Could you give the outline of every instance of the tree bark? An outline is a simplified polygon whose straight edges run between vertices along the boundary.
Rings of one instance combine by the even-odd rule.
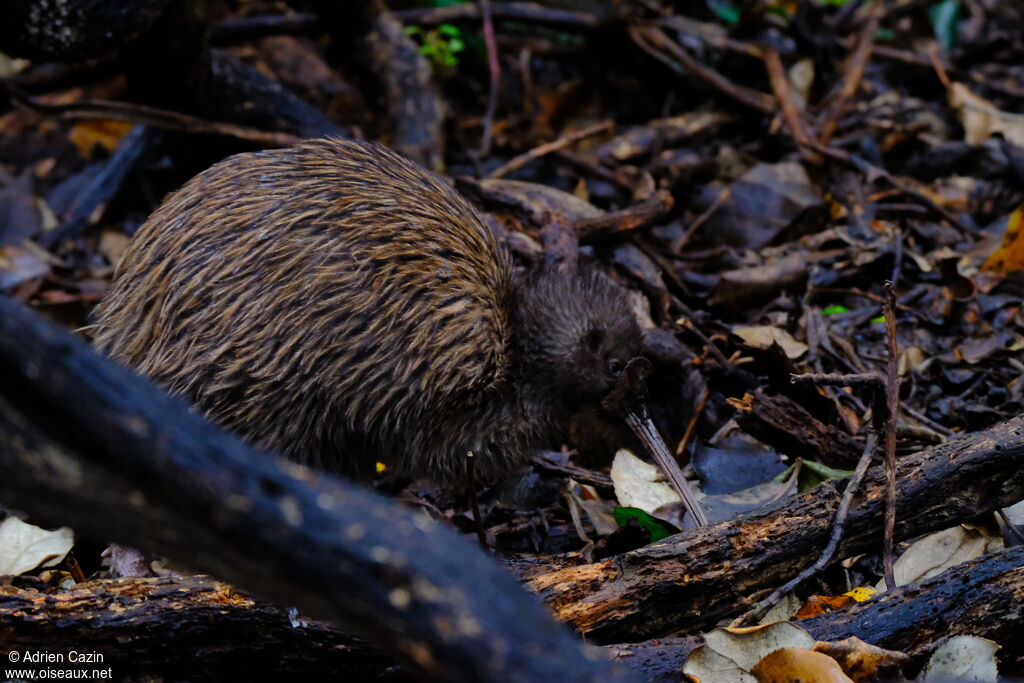
[[[678,535],[627,554],[595,563],[532,576],[527,584],[551,605],[560,620],[569,622],[591,642],[606,643],[636,641],[676,632],[689,633],[713,627],[719,620],[736,615],[814,561],[827,542],[844,484],[828,483],[790,498],[772,508]],[[897,499],[898,540],[953,526],[983,513],[1013,504],[1024,497],[1024,417],[1018,417],[985,431],[950,441],[900,460]],[[850,516],[836,560],[858,553],[879,550],[884,509],[884,472],[878,467],[870,470]]]
[[[584,648],[498,565],[447,527],[359,487],[252,449],[190,411],[185,403],[92,351],[87,345],[13,300],[0,296],[0,487],[0,500],[44,520],[69,524],[79,531],[161,555],[318,618],[328,619],[403,657],[424,675],[443,680],[517,681],[614,680],[619,676],[594,649]]]
[[[911,669],[919,669],[942,640],[959,635],[972,635],[991,639],[1001,646],[998,653],[1001,676],[1021,675],[1024,670],[1024,568],[1024,547],[1015,547],[983,556],[956,566],[921,582],[900,587],[871,600],[813,618],[793,621],[819,641],[835,641],[853,636],[877,646],[911,655]],[[704,642],[699,635],[607,647],[619,661],[651,683],[676,683],[680,671],[691,651]]]
[[[115,680],[159,679],[201,681],[289,679],[326,680],[342,673],[347,680],[412,681],[409,671],[397,669],[395,660],[371,647],[364,641],[336,630],[327,623],[304,619],[290,611],[255,599],[209,577],[203,575],[172,578],[132,578],[89,581],[66,591],[0,586],[0,642],[5,652],[39,650],[51,653],[96,652],[103,656],[103,667],[111,667]]]

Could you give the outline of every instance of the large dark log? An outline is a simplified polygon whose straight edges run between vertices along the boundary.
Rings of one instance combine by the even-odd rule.
[[[938,640],[958,635],[973,635],[988,638],[1002,646],[998,653],[1002,676],[1024,674],[1024,545],[984,555],[951,568],[931,578],[887,592],[878,598],[798,623],[819,640],[835,640],[856,636],[879,646],[903,652],[911,656],[917,665],[922,665]]]
[[[951,568],[931,578],[890,591],[875,599],[810,619],[794,621],[819,641],[836,641],[853,636],[877,646],[911,655],[911,668],[918,669],[942,639],[960,635],[972,635],[991,639],[1001,646],[998,653],[1001,676],[1024,674],[1024,550],[1023,546],[985,555]],[[679,681],[679,671],[691,651],[703,643],[701,636],[689,636],[625,645],[608,646],[620,662],[652,683],[666,683]]]
[[[208,423],[181,402],[125,369],[100,357],[82,342],[13,300],[0,296],[0,492],[0,500],[44,520],[68,523],[81,532],[161,554],[315,617],[330,620],[405,658],[424,674],[441,679],[523,681],[613,680],[618,677],[593,649],[584,648],[488,556],[448,528],[359,487],[253,449]]]
[[[326,680],[340,675],[347,680],[411,680],[411,676],[395,667],[396,662],[356,637],[344,634],[323,622],[303,619],[286,609],[259,601],[209,577],[200,575],[175,578],[133,578],[89,581],[65,591],[0,586],[0,641],[4,652],[36,650],[67,655],[72,651],[100,653],[116,680],[256,680],[279,679]]]
[[[642,640],[674,632],[693,633],[739,613],[815,560],[828,541],[842,489],[829,482],[815,489],[790,498],[769,509],[678,535],[627,554],[595,563],[532,576],[529,584],[554,608],[559,619],[570,622],[591,641],[604,643]],[[1015,503],[1024,497],[1024,417],[1018,417],[989,429],[924,450],[899,461],[897,497],[897,538],[904,539],[953,526],[983,513]],[[836,560],[856,553],[879,550],[884,506],[884,474],[878,466],[869,472],[848,522]]]

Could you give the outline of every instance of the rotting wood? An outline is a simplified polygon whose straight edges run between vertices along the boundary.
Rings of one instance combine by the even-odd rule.
[[[559,619],[570,623],[594,643],[635,641],[675,632],[690,633],[711,627],[721,619],[736,616],[815,560],[828,540],[843,484],[828,482],[812,490],[792,497],[767,510],[758,511],[727,522],[677,535],[636,551],[595,563],[532,576],[527,584],[551,605]],[[946,528],[1024,499],[1024,417],[1018,417],[983,431],[932,447],[898,461],[896,540]],[[836,559],[879,549],[884,509],[884,472],[880,466],[870,470],[851,514]]]
[[[71,651],[100,653],[117,680],[154,677],[173,680],[265,680],[270,677],[322,680],[342,674],[350,680],[378,680],[385,670],[389,681],[413,680],[409,670],[395,671],[396,660],[326,623],[304,618],[291,610],[260,601],[210,577],[198,576],[93,580],[65,590],[0,585],[0,638],[4,652],[34,650],[67,654]],[[196,657],[196,648],[201,646],[204,656]]]
[[[1024,547],[1019,546],[989,554],[961,564],[920,582],[899,587],[874,599],[816,617],[793,622],[821,641],[836,641],[853,636],[877,646],[902,652],[912,657],[911,669],[918,669],[942,639],[958,635],[971,635],[992,639],[1001,646],[998,653],[1001,675],[1019,675],[1024,668]],[[665,683],[679,681],[679,671],[691,651],[703,643],[702,636],[684,636],[624,645],[611,645],[607,647],[621,663],[651,683]]]

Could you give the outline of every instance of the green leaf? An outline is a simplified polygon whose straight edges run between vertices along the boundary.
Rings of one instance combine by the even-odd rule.
[[[460,39],[456,38],[449,41],[447,45],[449,50],[453,53],[460,52],[464,50],[465,46],[464,42]]]
[[[616,507],[613,514],[617,524],[621,527],[625,527],[631,518],[635,518],[640,526],[646,529],[650,532],[651,542],[656,542],[678,532],[666,522],[653,517],[646,512],[638,508],[630,507]]]
[[[717,17],[730,26],[734,26],[739,23],[740,15],[740,10],[734,4],[725,2],[713,2],[710,7],[712,11]]]
[[[884,314],[872,319],[871,318],[869,322],[874,323],[885,323],[885,318]]]
[[[406,35],[415,36],[423,34],[423,29],[418,26],[404,26],[404,32]]]
[[[854,472],[851,470],[843,470],[832,468],[817,462],[811,461],[804,461],[799,480],[798,489],[802,492],[814,487],[827,480],[839,480],[851,476]]]
[[[844,306],[836,304],[833,304],[823,309],[822,313],[826,316],[850,312],[850,310]]]
[[[959,19],[959,0],[944,0],[928,8],[935,34],[941,45],[946,49],[953,47],[956,37],[956,26]]]
[[[451,24],[444,23],[437,27],[437,31],[439,34],[447,36],[456,37],[460,36],[461,32],[459,28]]]
[[[853,474],[853,471],[840,470],[812,461],[808,461],[800,458],[791,466],[770,481],[775,482],[784,482],[796,471],[798,483],[797,487],[798,491],[803,492],[813,488],[825,481],[831,479],[836,480],[845,478]]]

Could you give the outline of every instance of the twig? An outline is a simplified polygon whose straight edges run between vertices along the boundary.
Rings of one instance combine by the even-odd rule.
[[[799,145],[806,145],[808,138],[803,126],[799,112],[793,102],[788,79],[779,53],[774,49],[766,48],[762,57],[774,93],[777,100],[788,129],[802,151],[807,152]]]
[[[922,413],[909,406],[903,406],[902,411],[931,429],[948,438],[955,436],[956,432],[932,420]]]
[[[888,590],[895,588],[893,555],[895,520],[896,476],[895,448],[896,444],[896,424],[899,408],[898,353],[895,316],[895,287],[893,281],[886,281],[885,286],[888,296],[884,309],[889,357],[887,362],[886,395],[887,410],[885,424],[885,464],[887,488],[884,533],[884,551],[883,560],[886,585]]]
[[[479,0],[479,5],[483,26],[483,31],[487,52],[490,81],[487,107],[483,121],[483,132],[480,153],[480,157],[486,157],[490,150],[492,142],[493,124],[497,106],[501,75],[498,48],[496,41],[490,0]]]
[[[592,470],[567,462],[561,462],[541,451],[534,453],[532,462],[535,466],[547,471],[568,476],[583,484],[588,484],[598,488],[609,489],[614,487],[610,476],[602,472]]]
[[[694,413],[689,422],[683,436],[676,447],[675,454],[677,458],[683,455],[695,430],[697,422],[707,403],[709,395],[706,385],[702,390],[701,396],[694,410]]]
[[[932,43],[927,50],[928,57],[937,76],[944,87],[948,89],[951,85],[951,81],[938,53],[938,47],[937,43]]]
[[[842,539],[851,506],[873,458],[878,439],[874,432],[869,432],[860,460],[854,472],[848,482],[836,514],[830,538],[826,547],[814,564],[780,587],[745,614],[733,621],[731,627],[738,627],[755,623],[761,619],[788,594],[797,588],[800,584],[814,576],[828,567]]]
[[[868,385],[881,388],[885,383],[885,378],[878,374],[872,373],[848,374],[829,374],[808,373],[804,374],[796,374],[789,376],[792,384],[813,384],[823,386],[851,387]]]
[[[808,146],[826,156],[848,165],[859,171],[868,179],[880,178],[885,180],[901,192],[935,212],[952,225],[968,234],[973,234],[974,230],[966,225],[947,210],[937,204],[923,193],[913,188],[908,181],[893,175],[884,169],[869,163],[863,159],[836,148],[809,141]]]
[[[595,218],[578,219],[571,225],[581,243],[598,241],[605,238],[616,237],[647,227],[667,214],[674,206],[673,196],[668,191],[660,190],[646,200],[621,210],[607,213]]]
[[[12,100],[17,104],[36,112],[51,114],[70,119],[97,118],[148,125],[153,127],[195,133],[223,135],[255,142],[272,147],[287,147],[296,144],[302,138],[286,133],[260,130],[228,123],[210,121],[186,114],[142,105],[102,100],[83,100],[65,105],[51,105],[42,103],[27,96],[11,84],[7,84]]]
[[[679,73],[690,72],[714,88],[751,108],[769,114],[775,111],[775,98],[759,91],[736,84],[724,76],[702,65],[681,46],[655,27],[634,25],[629,28],[629,35],[640,48]]]
[[[511,19],[548,24],[589,28],[596,28],[616,18],[616,13],[599,14],[546,7],[534,2],[500,2],[496,1],[491,3],[493,17],[501,19]],[[390,13],[403,23],[428,25],[481,18],[481,6],[466,3],[436,8],[421,8],[394,11]]]
[[[709,207],[692,222],[686,229],[680,240],[677,251],[681,251],[700,227],[731,197],[732,191],[730,187],[725,187],[719,194]]]
[[[818,135],[818,144],[827,145],[838,128],[839,119],[846,110],[850,101],[856,93],[862,81],[865,69],[873,50],[875,34],[879,24],[881,13],[881,3],[877,0],[873,0],[867,20],[860,32],[856,48],[847,63],[844,76],[838,91],[827,110]]]
[[[613,121],[607,120],[563,136],[553,141],[538,146],[521,155],[516,156],[489,174],[487,178],[499,178],[524,166],[529,162],[564,148],[581,140],[609,130],[613,127]]]

